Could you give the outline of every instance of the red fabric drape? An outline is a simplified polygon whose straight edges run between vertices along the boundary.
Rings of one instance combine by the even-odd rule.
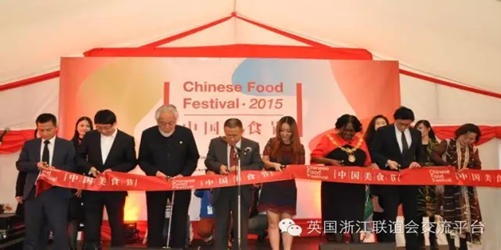
[[[481,136],[479,141],[476,145],[480,145],[485,143],[495,138],[501,139],[501,126],[478,126],[481,130]],[[458,126],[434,126],[433,129],[435,133],[440,140],[454,138],[455,136],[455,131],[460,127]]]
[[[2,144],[0,146],[0,154],[9,154],[14,153],[18,151],[23,147],[24,141],[34,138],[34,129],[30,129],[26,130],[20,130],[10,131],[4,136]],[[1,133],[4,131],[0,132]]]

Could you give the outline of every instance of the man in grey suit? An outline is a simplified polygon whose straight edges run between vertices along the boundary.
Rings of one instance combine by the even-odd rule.
[[[44,222],[48,223],[54,235],[54,243],[52,249],[57,250],[69,250],[68,238],[66,232],[68,217],[68,202],[72,195],[69,189],[57,187],[52,187],[35,197],[36,187],[36,182],[42,170],[53,168],[71,172],[75,172],[75,149],[73,143],[69,141],[56,136],[57,128],[57,121],[54,115],[45,113],[40,115],[36,120],[37,128],[40,138],[29,140],[25,142],[16,165],[18,170],[26,172],[26,180],[24,185],[23,198],[25,206],[25,235],[24,250],[46,249],[44,246],[48,239],[43,242],[41,233],[46,235],[43,230],[44,226]]]
[[[241,120],[234,118],[230,118],[224,124],[224,129],[225,137],[220,137],[212,139],[210,143],[208,153],[205,162],[206,167],[210,170],[218,174],[225,175],[236,173],[240,164],[241,171],[248,170],[262,170],[263,164],[260,154],[259,143],[242,137],[244,131]],[[230,218],[230,210],[233,217],[234,224],[233,229],[235,237],[233,244],[233,249],[242,249],[247,250],[247,238],[249,211],[252,201],[252,185],[241,186],[241,198],[240,211],[238,211],[238,187],[217,188],[213,190],[212,203],[215,211],[216,227],[215,231],[216,236],[215,245],[215,250],[226,250],[229,236]],[[237,224],[239,212],[241,221],[241,244],[240,248],[238,246],[238,231]],[[240,160],[237,159],[237,153],[240,153]]]

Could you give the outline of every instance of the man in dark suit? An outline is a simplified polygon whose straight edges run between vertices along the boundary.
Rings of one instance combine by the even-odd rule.
[[[206,167],[210,170],[221,175],[235,174],[240,166],[240,170],[262,170],[263,164],[260,154],[260,148],[258,143],[242,137],[244,131],[242,123],[239,119],[231,118],[224,123],[224,129],[225,137],[218,137],[211,140],[205,163]],[[247,238],[249,214],[249,209],[252,203],[252,185],[241,186],[241,198],[240,211],[238,211],[238,187],[215,188],[213,191],[212,203],[215,211],[216,225],[216,235],[215,250],[227,249],[230,223],[230,212],[232,213],[234,225],[233,228],[234,241],[232,245],[233,249],[247,249]],[[237,225],[238,217],[239,213],[241,223],[240,230],[241,244],[238,248],[238,229]],[[240,156],[240,161],[237,156],[238,152],[243,152]]]
[[[117,117],[111,110],[100,110],[96,114],[94,119],[96,130],[87,132],[84,137],[80,146],[77,159],[78,166],[83,172],[95,177],[107,171],[128,172],[135,168],[137,163],[134,138],[116,128]],[[84,249],[101,249],[101,226],[103,214],[103,208],[106,207],[109,222],[111,229],[111,247],[119,247],[125,245],[124,232],[124,209],[127,191],[86,191],[84,196],[85,223],[84,232]]]
[[[54,244],[52,249],[57,250],[66,250],[69,248],[66,230],[67,226],[68,202],[72,195],[71,190],[59,187],[53,187],[43,192],[35,197],[36,190],[35,185],[41,171],[47,169],[54,168],[71,172],[75,172],[75,149],[71,142],[61,138],[56,137],[57,127],[57,121],[55,116],[51,114],[42,114],[36,119],[37,129],[41,138],[29,140],[25,142],[16,165],[18,170],[26,172],[23,196],[25,207],[25,223],[26,233],[25,237],[24,250],[41,249],[45,249],[48,239],[47,237],[42,237],[40,234],[48,235],[44,226],[44,222],[49,224],[54,236]]]
[[[424,161],[424,153],[421,140],[421,133],[416,129],[410,128],[411,124],[414,120],[414,116],[413,111],[405,107],[401,107],[395,111],[394,116],[395,123],[378,129],[371,145],[371,152],[374,160],[381,169],[396,171],[408,168],[419,168]],[[417,209],[417,204],[418,186],[382,186],[380,196],[383,197],[381,206],[384,210],[383,215],[385,229],[383,233],[386,242],[395,242],[395,230],[402,227],[394,227],[398,211],[398,206],[402,203],[405,220],[405,228],[406,250],[418,250],[417,237],[417,224],[411,220],[416,219]]]
[[[149,176],[153,176],[162,177],[167,179],[185,176],[191,176],[196,169],[199,157],[199,153],[197,147],[192,131],[185,127],[177,125],[178,111],[174,105],[164,105],[157,109],[155,116],[157,121],[157,125],[144,130],[142,134],[139,152],[139,164],[142,170]],[[171,200],[173,204],[171,229],[171,241],[168,247],[177,248],[185,248],[187,236],[187,230],[188,211],[191,198],[191,190],[179,190],[174,192],[170,191],[164,191],[146,192],[148,225],[148,236],[147,241],[148,247],[155,248],[159,248],[166,245],[163,235],[166,226],[164,222],[167,199]]]

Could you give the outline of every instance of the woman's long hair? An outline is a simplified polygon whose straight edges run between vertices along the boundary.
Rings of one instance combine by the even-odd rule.
[[[435,147],[439,144],[439,143],[438,139],[437,139],[432,127],[431,126],[430,122],[426,120],[420,120],[416,122],[414,128],[417,129],[420,124],[422,124],[427,128],[429,129],[428,135],[429,139],[428,143],[426,147],[427,154],[427,158],[426,165],[433,165],[432,160],[431,162],[430,156]]]
[[[417,121],[414,127],[415,128],[417,129],[420,124],[422,124],[427,128],[429,129],[428,136],[431,142],[433,142],[434,143],[439,141],[437,139],[435,133],[429,121],[427,120],[420,120],[418,121]]]
[[[299,135],[298,127],[296,122],[294,118],[290,116],[285,116],[280,119],[276,127],[275,137],[273,140],[271,147],[271,157],[275,158],[279,161],[281,161],[281,150],[284,144],[282,142],[280,135],[281,128],[284,123],[288,124],[290,127],[292,132],[291,139],[291,145],[293,153],[293,160],[294,164],[300,157],[301,145]]]
[[[72,141],[77,142],[79,140],[78,125],[80,122],[84,121],[84,120],[88,122],[90,126],[90,130],[92,131],[93,129],[93,125],[92,121],[89,117],[83,116],[78,119],[75,125],[75,130],[74,135],[72,139]]]
[[[386,121],[387,125],[389,124],[389,120],[383,115],[375,115],[371,120],[368,127],[367,127],[365,135],[364,134],[364,139],[367,145],[371,145],[371,143],[375,136],[376,131],[375,126],[377,119],[383,119]]]

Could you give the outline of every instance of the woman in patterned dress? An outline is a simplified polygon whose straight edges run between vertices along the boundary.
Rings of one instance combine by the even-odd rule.
[[[475,244],[479,244],[483,230],[483,226],[476,187],[468,186],[444,186],[444,191],[442,205],[443,220],[448,224],[444,225],[451,234],[446,234],[450,249],[455,249],[454,236],[459,236],[460,240],[460,250],[468,250],[467,241],[471,242]],[[456,130],[454,139],[448,139],[443,141],[432,151],[431,160],[436,164],[442,166],[454,166],[457,170],[470,169],[481,169],[481,164],[478,149],[473,143],[478,142],[481,136],[480,128],[473,124],[464,124]]]
[[[418,225],[418,244],[420,245],[420,249],[425,249],[425,244],[424,231],[429,231],[430,250],[438,250],[438,245],[437,243],[435,222],[436,206],[436,186],[422,186],[419,188],[418,199],[418,214],[416,220],[415,220]],[[434,148],[438,145],[438,141],[429,121],[425,120],[420,120],[414,126],[421,132],[423,152],[425,153],[426,160],[424,166],[431,166],[436,165],[431,162],[430,155]],[[428,217],[430,226],[425,230],[423,229],[423,217]]]
[[[326,237],[330,241],[343,242],[343,237],[345,233],[350,233],[351,242],[356,243],[360,243],[360,233],[363,228],[359,223],[364,221],[365,199],[365,184],[359,184],[341,183],[331,182],[321,182],[321,197],[322,217]],[[338,119],[335,125],[336,129],[336,133],[331,133],[324,136],[311,154],[312,162],[322,164],[333,166],[353,166],[368,167],[371,165],[371,158],[365,142],[362,137],[358,133],[362,132],[362,125],[356,116],[345,114]]]
[[[274,250],[278,250],[280,245],[279,221],[286,219],[291,219],[296,213],[297,191],[295,180],[287,180],[278,182],[264,183],[262,189],[258,207],[258,211],[262,212],[266,210],[268,221],[268,232],[271,248]],[[285,116],[279,120],[276,129],[276,136],[270,139],[265,147],[263,154],[263,160],[266,171],[282,171],[287,165],[294,164],[302,165],[305,164],[305,150],[300,141],[298,129],[295,119],[289,116]],[[284,231],[282,234],[283,250],[291,250],[293,237]]]

